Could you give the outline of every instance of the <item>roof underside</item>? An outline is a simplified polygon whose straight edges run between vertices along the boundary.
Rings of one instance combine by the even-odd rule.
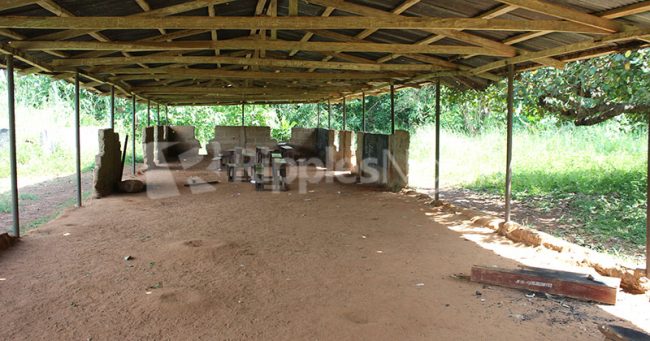
[[[504,76],[506,65],[513,64],[518,71],[547,66],[560,68],[567,62],[623,50],[650,46],[650,1],[620,0],[562,0],[465,0],[461,1],[423,0],[129,0],[7,0],[0,3],[0,52],[15,55],[16,67],[27,73],[44,73],[60,79],[71,79],[78,70],[83,86],[99,93],[109,93],[113,86],[123,95],[133,94],[156,103],[175,105],[199,105],[249,103],[313,102],[383,92],[390,83],[398,87],[416,86],[438,79],[449,85],[462,88],[482,88]]]

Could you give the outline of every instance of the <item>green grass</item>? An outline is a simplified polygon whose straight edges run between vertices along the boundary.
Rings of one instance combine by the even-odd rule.
[[[11,211],[11,197],[10,193],[4,192],[6,193],[0,193],[0,213],[10,213]],[[34,194],[28,193],[19,193],[19,202],[29,200],[33,201],[34,200],[38,200],[38,196]]]
[[[612,124],[593,127],[563,127],[536,133],[515,131],[513,153],[513,175],[512,190],[514,199],[531,203],[543,210],[564,209],[562,221],[574,227],[572,234],[578,242],[597,249],[638,247],[645,244],[646,166],[646,132],[621,132]],[[441,181],[443,186],[468,188],[477,191],[503,195],[504,191],[505,149],[505,133],[493,131],[473,137],[447,132],[442,133]],[[420,129],[413,137],[411,151],[411,169],[412,185],[430,187],[433,179],[433,131],[431,127]]]

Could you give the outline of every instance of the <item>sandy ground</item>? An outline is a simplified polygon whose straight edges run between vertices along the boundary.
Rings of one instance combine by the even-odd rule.
[[[439,213],[414,197],[379,191],[364,186],[333,183],[312,184],[306,194],[299,194],[296,188],[284,193],[255,192],[251,184],[224,182],[223,176],[204,171],[148,171],[150,189],[165,188],[164,179],[173,177],[179,185],[179,194],[151,200],[146,193],[115,196],[87,202],[84,208],[68,210],[59,218],[27,234],[18,245],[0,255],[0,315],[3,319],[2,340],[66,339],[103,340],[111,339],[292,340],[425,340],[437,339],[512,340],[602,339],[596,324],[611,322],[633,327],[630,323],[597,305],[570,300],[527,297],[524,292],[498,287],[489,287],[459,279],[458,274],[468,274],[472,264],[517,267],[513,257],[531,265],[547,264],[562,268],[542,251],[513,244],[486,231],[470,228],[457,217]],[[221,178],[221,184],[188,188],[181,185],[192,174],[208,179]],[[620,307],[631,307],[647,297],[622,294]],[[642,324],[647,312],[635,324]]]

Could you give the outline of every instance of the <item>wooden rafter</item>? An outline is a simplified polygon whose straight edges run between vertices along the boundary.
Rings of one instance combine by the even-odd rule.
[[[346,16],[328,17],[238,17],[230,16],[214,20],[210,18],[201,16],[173,16],[164,18],[152,17],[39,17],[30,16],[2,16],[0,20],[0,28],[51,29],[63,29],[74,27],[80,30],[88,30],[84,34],[104,30],[125,30],[158,28],[175,29],[276,29],[295,30],[318,29],[401,29],[438,30],[475,30],[498,31],[548,31],[597,34],[606,34],[610,31],[577,23],[552,20],[516,20],[494,19],[457,18],[401,17],[394,18],[380,17],[350,17]]]
[[[279,68],[312,68],[338,70],[367,71],[407,71],[411,72],[422,71],[434,71],[441,68],[429,64],[391,64],[336,62],[309,61],[305,60],[285,59],[275,59],[271,58],[261,59],[218,56],[138,56],[136,57],[115,57],[93,58],[73,58],[53,60],[50,64],[60,70],[69,69],[79,67],[91,67],[103,65],[119,65],[123,66],[137,64],[169,64],[176,63],[184,65],[201,64],[230,64]]]
[[[623,25],[617,22],[572,9],[568,7],[554,4],[539,0],[499,0],[497,1],[536,12],[556,17],[577,23],[608,31],[612,33],[623,30]]]
[[[624,41],[634,40],[645,35],[650,34],[650,28],[644,29],[636,29],[603,37],[601,38],[562,46],[531,53],[527,55],[504,59],[475,68],[472,72],[475,74],[479,74],[483,72],[487,72],[507,66],[509,64],[516,64],[535,60],[540,58],[551,57],[592,49]]]
[[[62,51],[68,50],[111,51],[170,51],[174,50],[183,51],[218,49],[224,50],[247,49],[289,50],[320,51],[374,52],[395,53],[420,53],[461,55],[470,54],[505,56],[494,51],[485,49],[481,47],[452,45],[422,45],[355,42],[300,42],[277,40],[233,39],[214,42],[210,41],[186,41],[164,42],[118,42],[102,41],[98,42],[80,41],[15,41],[10,43],[13,47],[25,50],[50,50],[54,49]]]

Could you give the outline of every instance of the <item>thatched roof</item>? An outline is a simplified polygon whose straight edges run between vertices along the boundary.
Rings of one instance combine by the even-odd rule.
[[[131,94],[163,104],[210,104],[293,102],[312,102],[383,91],[387,85],[415,86],[437,79],[454,87],[481,88],[502,77],[509,63],[522,70],[545,66],[562,67],[566,62],[623,50],[648,46],[650,39],[650,1],[618,0],[583,1],[579,0],[550,1],[544,0],[467,0],[451,1],[417,0],[145,0],[5,0],[0,3],[0,51],[16,55],[17,67],[26,73],[43,73],[67,80],[80,71],[83,86],[105,94],[114,86],[123,94]]]

